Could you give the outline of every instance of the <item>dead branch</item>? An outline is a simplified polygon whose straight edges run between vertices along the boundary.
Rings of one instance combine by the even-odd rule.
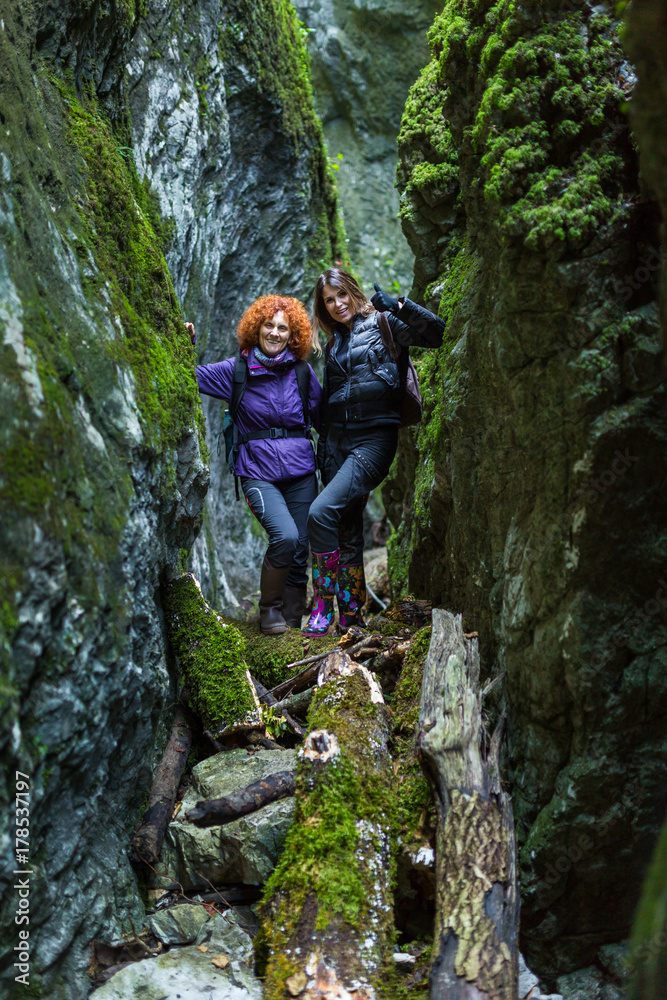
[[[206,827],[223,825],[256,811],[266,805],[286,796],[294,794],[295,784],[295,771],[281,771],[263,778],[234,793],[221,798],[199,802],[185,814],[187,820],[200,827]]]
[[[192,742],[192,733],[189,713],[180,703],[177,707],[170,736],[161,761],[157,769],[151,788],[142,822],[132,838],[132,850],[137,859],[152,864],[157,860],[165,833],[172,814],[180,782],[188,757]]]

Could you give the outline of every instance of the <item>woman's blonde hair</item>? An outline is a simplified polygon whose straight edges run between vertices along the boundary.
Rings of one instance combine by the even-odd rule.
[[[314,305],[314,329],[316,334],[320,328],[324,331],[330,341],[334,337],[335,322],[327,310],[324,300],[324,285],[329,285],[335,289],[347,293],[350,297],[353,314],[361,313],[364,317],[375,311],[373,306],[367,299],[357,281],[349,272],[337,267],[326,269],[318,278],[315,286]]]

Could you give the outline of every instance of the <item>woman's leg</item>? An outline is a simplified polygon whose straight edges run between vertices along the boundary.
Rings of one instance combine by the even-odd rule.
[[[302,618],[308,610],[306,591],[309,544],[307,525],[309,509],[317,494],[317,480],[314,472],[312,475],[300,477],[285,485],[283,492],[287,506],[297,528],[299,540],[288,575],[284,593],[283,616],[288,627],[300,628]]]
[[[347,606],[344,624],[349,625],[355,617],[359,617],[363,570],[363,532],[362,528],[363,498],[384,479],[388,472],[396,450],[398,427],[379,428],[369,431],[333,435],[329,432],[325,478],[329,481],[311,507],[308,522],[308,528],[313,556],[314,604],[308,624],[303,630],[305,634],[326,634],[333,618],[333,601],[337,588],[341,521],[348,513],[351,519],[353,556],[359,559],[361,570],[356,566],[344,578],[344,583],[354,583],[355,595],[348,594],[349,587],[345,586],[341,598]],[[354,581],[348,581],[348,576],[354,577]]]
[[[279,485],[242,476],[241,483],[244,494],[251,510],[269,535],[269,545],[263,562],[260,579],[260,630],[266,634],[279,634],[285,632],[287,627],[282,611],[285,587],[299,539],[299,532],[290,513]]]
[[[329,553],[340,548],[339,528],[342,518],[349,513],[354,523],[353,529],[355,556],[363,553],[363,537],[360,533],[362,498],[383,481],[389,470],[396,450],[398,427],[378,427],[371,430],[342,433],[336,438],[329,433],[327,456],[327,466],[324,471],[327,484],[311,506],[308,522],[308,532],[313,553]]]

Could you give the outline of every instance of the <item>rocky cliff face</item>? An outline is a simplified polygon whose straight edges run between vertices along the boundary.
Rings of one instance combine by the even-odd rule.
[[[310,300],[315,275],[345,248],[337,224],[335,192],[325,156],[320,125],[314,114],[302,35],[289,2],[271,0],[217,4],[155,0],[138,26],[130,52],[128,92],[138,170],[156,191],[163,216],[170,220],[173,236],[166,256],[184,312],[199,332],[198,357],[204,364],[228,357],[236,351],[235,327],[245,309],[258,295],[279,292]],[[203,400],[211,455],[211,479],[205,528],[195,548],[195,568],[209,599],[221,606],[257,587],[258,569],[266,543],[244,503],[235,502],[233,482],[218,446],[224,407],[218,400]]]
[[[507,764],[520,836],[524,944],[530,964],[544,975],[589,963],[600,943],[626,937],[641,877],[664,807],[665,765],[661,751],[667,698],[664,663],[667,599],[663,549],[666,417],[655,287],[660,258],[655,206],[639,183],[634,150],[624,109],[635,78],[618,41],[618,26],[600,6],[554,3],[525,6],[486,2],[448,3],[429,34],[434,58],[410,93],[399,139],[402,218],[416,261],[414,295],[439,309],[447,323],[446,344],[419,362],[427,415],[417,433],[405,437],[384,495],[395,529],[390,554],[396,584],[464,613],[468,626],[479,631],[487,670],[504,674],[503,699],[509,715],[510,752]]]
[[[111,937],[144,915],[127,856],[129,834],[145,799],[157,726],[174,693],[166,653],[159,589],[161,577],[182,566],[197,532],[208,483],[201,408],[193,372],[195,354],[183,334],[180,296],[200,329],[206,359],[228,352],[234,320],[252,296],[276,284],[294,291],[306,274],[308,260],[331,253],[333,200],[308,90],[300,90],[304,64],[291,8],[285,4],[146,5],[100,0],[23,7],[0,1],[0,544],[1,555],[0,654],[2,685],[2,992],[26,996],[24,984],[14,984],[17,905],[14,797],[16,771],[29,775],[30,982],[33,995],[74,998],[87,995],[87,945],[94,936]],[[134,121],[128,116],[123,69],[128,66]],[[266,64],[281,51],[280,73]],[[222,340],[207,339],[209,325]]]
[[[305,28],[312,67],[312,77],[317,109],[321,116],[331,160],[335,166],[342,211],[349,242],[350,255],[366,288],[371,290],[374,279],[389,289],[397,281],[404,294],[410,286],[414,261],[398,222],[398,194],[395,189],[396,139],[408,90],[429,58],[425,32],[443,5],[437,0],[421,0],[407,4],[398,0],[381,3],[373,0],[294,0],[294,5]]]

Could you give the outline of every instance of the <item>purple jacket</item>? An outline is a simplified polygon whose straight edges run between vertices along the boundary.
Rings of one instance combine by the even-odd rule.
[[[287,350],[286,360],[290,366],[286,372],[282,367],[280,371],[264,368],[255,357],[253,349],[243,353],[248,363],[248,377],[245,390],[237,414],[237,425],[240,434],[271,427],[304,428],[303,408],[294,367],[295,356]],[[272,482],[278,482],[314,472],[316,467],[314,451],[310,441],[305,437],[252,440],[241,445],[235,468],[236,475]],[[195,367],[200,393],[230,401],[235,357],[224,361]],[[309,412],[314,427],[319,427],[319,411],[322,389],[314,372],[310,366]]]

